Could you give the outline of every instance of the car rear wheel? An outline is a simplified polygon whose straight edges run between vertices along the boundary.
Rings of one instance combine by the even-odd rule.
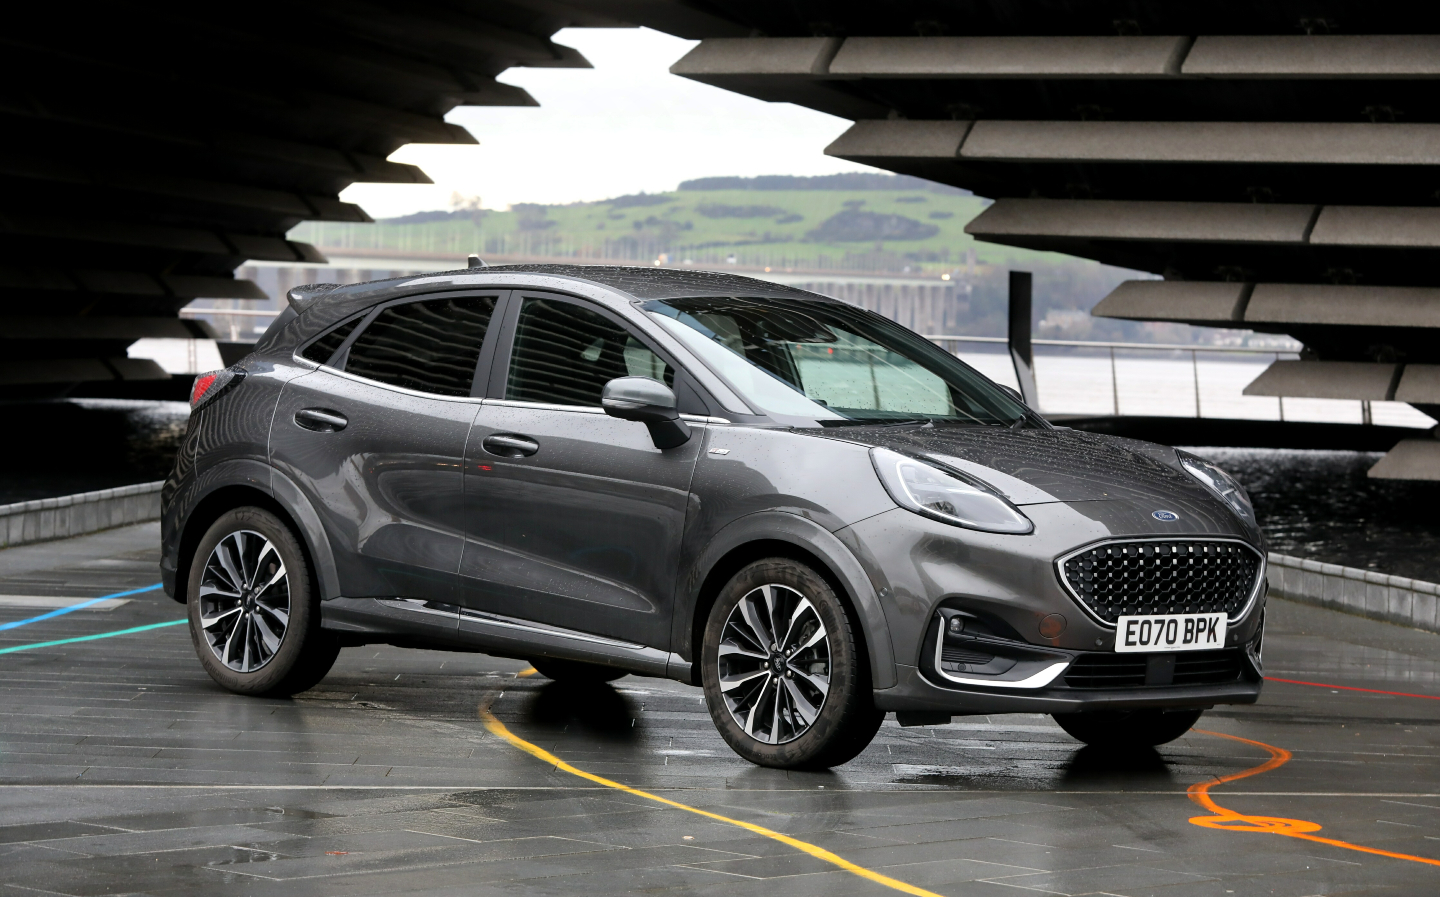
[[[292,531],[276,515],[257,507],[241,507],[223,514],[202,537],[191,559],[187,589],[190,632],[197,655],[209,675],[226,690],[245,695],[283,696],[306,690],[321,681],[337,658],[340,646],[337,637],[321,629],[319,607],[305,555]]]
[[[536,658],[529,661],[542,676],[557,682],[579,684],[591,684],[612,682],[627,675],[627,671],[596,664],[548,658]]]
[[[702,643],[702,679],[709,712],[722,736],[739,755],[761,766],[792,769],[831,767],[853,760],[871,742],[885,714],[873,708],[869,664],[847,610],[828,582],[806,564],[783,558],[754,561],[736,574],[722,590],[710,612]]]
[[[1133,748],[1157,746],[1171,742],[1185,734],[1199,719],[1204,711],[1200,709],[1109,711],[1053,714],[1054,720],[1071,736],[1090,745]]]

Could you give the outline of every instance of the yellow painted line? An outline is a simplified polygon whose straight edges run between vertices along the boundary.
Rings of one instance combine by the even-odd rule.
[[[855,875],[897,891],[917,897],[943,897],[935,893],[862,867],[828,850],[761,826],[703,810],[584,771],[562,760],[553,754],[515,735],[491,714],[488,701],[480,706],[479,715],[488,731],[519,749],[560,770],[595,783],[638,797],[741,828],[784,844]],[[517,678],[532,675],[537,671],[531,668],[517,674]]]
[[[1218,806],[1208,793],[1212,787],[1267,772],[1282,766],[1293,757],[1288,750],[1261,742],[1213,731],[1196,729],[1194,731],[1227,739],[1262,748],[1270,754],[1270,758],[1263,763],[1241,772],[1193,785],[1188,790],[1190,799],[1216,815],[1192,817],[1189,821],[1198,826],[1227,831],[1277,834],[1370,854],[1440,867],[1440,860],[1384,850],[1318,836],[1312,833],[1322,830],[1322,825],[1310,821],[1280,817],[1247,815]]]

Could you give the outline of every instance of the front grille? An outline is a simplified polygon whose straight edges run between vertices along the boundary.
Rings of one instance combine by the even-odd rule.
[[[1179,540],[1171,541],[1117,542],[1097,546],[1064,559],[1061,572],[1067,587],[1105,623],[1115,624],[1120,616],[1177,613],[1225,613],[1232,618],[1243,609],[1256,584],[1262,563],[1257,552],[1239,543],[1208,540]]]
[[[1134,654],[1092,653],[1080,655],[1065,673],[1065,684],[1071,688],[1086,689],[1174,685],[1206,685],[1232,682],[1240,678],[1242,671],[1241,649],[1167,654]]]

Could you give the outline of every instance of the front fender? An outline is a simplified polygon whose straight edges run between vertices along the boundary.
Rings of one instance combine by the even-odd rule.
[[[838,580],[860,617],[868,652],[874,688],[890,688],[897,683],[893,649],[887,621],[878,597],[862,566],[848,548],[834,535],[819,524],[797,515],[779,511],[762,511],[739,518],[718,531],[702,551],[680,596],[683,607],[677,607],[672,640],[684,660],[692,662],[691,637],[700,589],[717,565],[730,553],[750,543],[762,541],[778,541],[791,544],[818,558]]]

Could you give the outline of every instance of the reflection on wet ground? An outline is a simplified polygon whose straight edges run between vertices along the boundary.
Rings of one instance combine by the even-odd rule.
[[[1204,827],[1186,788],[1253,769],[1270,759],[1265,744],[1291,752],[1294,759],[1254,777],[1212,787],[1210,797],[1228,812],[1307,821],[1325,838],[1409,856],[1440,858],[1440,701],[1271,682],[1257,706],[1214,708],[1200,726],[1250,743],[1196,731],[1157,750],[1118,754],[1080,746],[1043,715],[958,717],[948,726],[902,729],[888,721],[871,747],[852,763],[826,773],[789,773],[750,766],[731,753],[712,727],[699,690],[662,680],[627,677],[604,687],[576,688],[520,674],[525,661],[374,646],[347,650],[324,683],[292,700],[245,699],[219,691],[200,670],[183,626],[0,655],[0,885],[27,892],[264,895],[676,893],[772,897],[776,894],[875,895],[896,892],[769,837],[575,776],[488,733],[478,711],[485,704],[515,736],[581,770],[705,811],[786,834],[871,870],[937,894],[1271,895],[1433,893],[1440,868],[1320,842]],[[1272,677],[1440,696],[1440,637],[1283,602],[1271,602],[1266,662]],[[155,524],[0,553],[0,593],[96,595],[153,582]],[[163,597],[140,597],[115,610],[79,612],[0,632],[0,649],[162,622],[182,613]],[[0,624],[31,612],[0,608]]]

